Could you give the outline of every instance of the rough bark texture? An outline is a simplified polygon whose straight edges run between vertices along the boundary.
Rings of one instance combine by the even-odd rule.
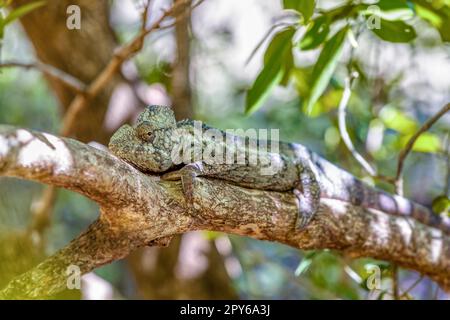
[[[223,260],[216,248],[213,241],[203,238],[199,239],[208,250],[205,254],[207,258],[207,268],[199,272],[195,272],[195,277],[183,278],[178,275],[177,267],[186,263],[181,257],[182,243],[187,240],[181,235],[175,237],[171,242],[170,246],[166,248],[153,247],[140,249],[132,253],[128,259],[129,265],[132,271],[139,294],[146,299],[234,299],[238,297],[224,266]],[[173,68],[171,79],[171,88],[170,95],[172,99],[172,107],[178,120],[192,117],[191,89],[189,76],[190,52],[190,11],[176,18],[175,35],[177,56]],[[186,0],[175,0],[175,2],[182,2]],[[152,261],[150,266],[148,261]]]
[[[107,0],[93,1],[79,0],[63,1],[48,1],[46,6],[23,17],[21,21],[27,35],[35,49],[39,60],[66,72],[88,84],[92,81],[111,59],[116,43],[113,33],[109,26],[109,9]],[[155,299],[184,297],[191,298],[235,298],[229,279],[223,267],[219,269],[212,260],[208,279],[198,278],[189,285],[171,291],[161,287],[170,283],[180,283],[174,276],[174,264],[170,265],[172,256],[178,257],[178,248],[173,245],[169,248],[151,248],[152,253],[159,259],[154,270],[144,270],[139,262],[138,256],[147,250],[137,250],[132,256],[131,265],[138,287],[145,283],[145,288],[139,288],[142,296]],[[189,77],[189,38],[188,31],[190,14],[178,19],[175,27],[178,55],[173,74],[173,102],[178,118],[192,117],[190,100]],[[73,128],[73,136],[82,141],[86,142],[94,140],[106,144],[109,139],[110,134],[103,125],[111,93],[121,77],[116,76],[102,93],[92,100],[80,115],[80,119]],[[73,90],[52,77],[47,77],[51,88],[58,98],[64,114],[75,95]],[[81,30],[69,30],[66,26],[67,15],[66,10],[68,5],[79,5],[81,10]],[[204,288],[211,287],[212,281],[221,286],[223,290],[209,291]],[[14,1],[15,7],[33,0]],[[221,259],[217,253],[212,259]],[[169,285],[171,289],[175,286]]]
[[[196,214],[192,217],[187,209],[179,182],[160,181],[158,177],[146,175],[107,152],[98,150],[74,140],[47,135],[43,136],[30,131],[9,126],[0,126],[0,175],[18,177],[63,187],[82,194],[97,202],[101,208],[101,216],[88,230],[60,251],[33,269],[13,280],[0,294],[1,298],[12,298],[19,291],[20,297],[35,298],[54,294],[66,285],[65,266],[72,264],[79,265],[84,273],[111,261],[122,258],[134,249],[147,245],[154,239],[193,230],[212,230],[248,236],[258,239],[280,242],[300,249],[335,249],[354,257],[368,256],[393,262],[401,266],[419,271],[435,280],[445,289],[450,289],[450,237],[442,235],[440,231],[424,226],[417,222],[349,205],[336,200],[322,199],[320,210],[307,228],[301,232],[295,230],[294,225],[298,213],[296,200],[291,193],[270,192],[238,187],[218,180],[196,179],[194,205]]]

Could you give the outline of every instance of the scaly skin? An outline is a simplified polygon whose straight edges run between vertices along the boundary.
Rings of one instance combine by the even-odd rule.
[[[299,217],[296,226],[300,229],[305,227],[313,217],[319,206],[320,198],[330,198],[348,202],[354,205],[380,210],[389,214],[411,217],[427,225],[440,229],[446,234],[450,234],[450,221],[442,218],[420,205],[403,198],[366,185],[349,173],[337,167],[299,144],[278,142],[279,150],[272,152],[268,150],[272,143],[267,141],[267,147],[263,148],[264,142],[228,134],[220,130],[203,125],[197,128],[195,122],[191,120],[176,122],[173,112],[168,106],[149,106],[139,117],[135,126],[123,125],[111,138],[109,148],[115,155],[130,163],[143,172],[165,173],[162,178],[168,180],[181,180],[186,200],[192,203],[195,177],[206,176],[229,181],[241,186],[255,189],[279,191],[292,191],[299,201]],[[233,155],[230,161],[225,161],[227,153]],[[174,171],[182,164],[186,164],[180,170]],[[273,172],[267,172],[271,167]]]

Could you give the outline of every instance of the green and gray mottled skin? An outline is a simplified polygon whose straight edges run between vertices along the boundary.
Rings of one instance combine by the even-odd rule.
[[[162,178],[168,180],[181,180],[186,200],[191,204],[193,200],[193,185],[195,177],[202,176],[225,180],[247,188],[278,191],[292,191],[298,200],[299,216],[296,227],[300,229],[307,225],[318,209],[321,198],[329,198],[344,201],[357,206],[379,210],[389,214],[413,218],[425,224],[439,229],[450,235],[450,221],[433,213],[425,207],[398,196],[393,195],[365,184],[346,171],[341,169],[299,144],[294,143],[278,142],[279,149],[274,153],[268,147],[271,143],[256,140],[230,134],[204,125],[200,127],[200,135],[196,130],[195,122],[191,120],[176,121],[172,110],[165,106],[149,106],[139,117],[134,126],[125,125],[118,129],[111,139],[109,145],[110,150],[117,156],[128,162],[143,172],[154,173],[165,173]],[[270,166],[277,168],[267,175]],[[233,156],[225,162],[227,152]],[[239,153],[244,158],[238,158]]]

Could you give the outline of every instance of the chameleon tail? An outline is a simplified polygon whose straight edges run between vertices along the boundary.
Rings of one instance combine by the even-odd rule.
[[[336,199],[346,201],[354,205],[381,211],[391,215],[407,217],[412,218],[424,224],[438,229],[450,236],[450,219],[445,217],[440,216],[424,206],[409,200],[400,196],[394,195],[379,189],[370,186],[355,178],[352,178],[353,181],[348,185],[349,187],[336,194]]]
[[[317,173],[320,177],[322,197],[335,199],[348,202],[354,205],[381,211],[391,215],[398,216],[410,217],[426,225],[439,229],[445,234],[450,235],[450,218],[440,216],[424,206],[413,202],[400,196],[394,195],[371,186],[356,178],[349,173],[339,168],[322,158],[316,160],[318,171]]]

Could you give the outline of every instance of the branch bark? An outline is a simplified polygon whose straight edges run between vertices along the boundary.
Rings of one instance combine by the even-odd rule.
[[[169,247],[165,248],[143,248],[132,253],[127,259],[129,267],[133,275],[135,284],[140,297],[146,299],[238,299],[237,294],[225,266],[223,258],[217,249],[214,240],[207,239],[200,234],[179,235],[173,238]],[[193,117],[191,98],[191,86],[189,77],[190,53],[190,26],[192,7],[198,5],[198,1],[193,5],[191,0],[173,0],[174,5],[185,3],[187,7],[183,14],[177,16],[174,22],[174,30],[177,56],[173,66],[171,77],[171,85],[168,89],[176,119],[180,120]],[[202,248],[202,256],[208,261],[204,268],[200,266],[194,267],[183,257],[187,254],[193,254],[195,247]],[[179,270],[187,270],[191,271],[190,275],[186,276]],[[149,258],[153,261],[152,266],[148,264]],[[197,239],[192,242],[193,237]]]
[[[189,215],[179,182],[162,181],[156,176],[145,175],[108,152],[96,149],[75,140],[2,125],[0,129],[0,175],[27,179],[61,187],[80,193],[97,202],[101,208],[101,214],[91,227],[67,246],[28,272],[14,279],[0,293],[0,298],[38,298],[54,294],[65,287],[67,279],[66,271],[68,265],[78,265],[83,274],[107,263],[124,257],[136,248],[149,245],[154,239],[195,230],[213,230],[283,243],[301,249],[331,249],[338,250],[351,257],[370,257],[386,260],[417,271],[432,278],[446,290],[450,290],[450,237],[415,221],[353,206],[336,200],[322,199],[320,209],[309,226],[302,232],[296,231],[294,227],[297,214],[297,204],[294,196],[289,193],[271,192],[238,187],[219,180],[199,178],[196,183],[194,204],[196,215]]]

